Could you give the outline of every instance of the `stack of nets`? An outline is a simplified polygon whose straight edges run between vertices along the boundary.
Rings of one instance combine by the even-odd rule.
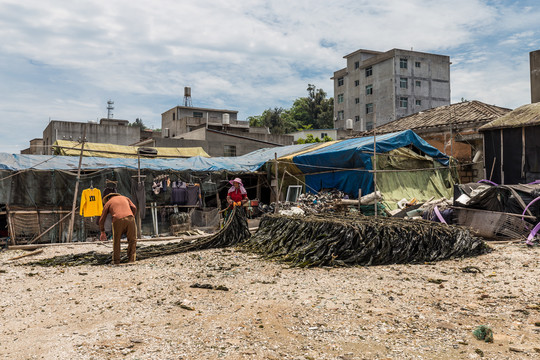
[[[240,207],[235,207],[221,230],[215,234],[192,241],[188,241],[146,246],[138,248],[136,255],[138,260],[187,252],[215,248],[221,248],[234,246],[243,242],[251,235],[249,231],[247,220],[244,209]],[[112,263],[112,258],[111,254],[99,253],[94,251],[85,253],[59,256],[30,263],[27,265],[52,266],[100,265]],[[127,262],[127,257],[124,253],[120,262]]]
[[[467,229],[426,221],[406,221],[401,219],[368,217],[360,215],[354,216],[333,216],[313,215],[304,217],[268,215],[262,219],[257,233],[246,242],[243,246],[266,257],[283,261],[293,266],[305,267],[318,266],[378,265],[397,263],[421,263],[452,258],[478,255],[488,252],[488,248],[481,239],[474,237]]]

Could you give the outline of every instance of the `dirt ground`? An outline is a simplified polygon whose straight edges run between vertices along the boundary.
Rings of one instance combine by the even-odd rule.
[[[33,267],[23,264],[29,261],[64,254],[94,250],[110,252],[111,243],[46,247],[41,254],[13,261],[7,259],[26,253],[21,250],[0,251],[0,358],[5,359],[481,359],[540,359],[540,291],[539,248],[528,248],[521,244],[497,244],[492,253],[478,257],[418,265],[394,265],[373,267],[300,269],[264,260],[256,255],[231,249],[211,250],[151,259],[124,266]],[[494,343],[488,343],[475,339],[472,332],[478,325],[488,325],[494,332]],[[229,291],[190,287],[196,284],[226,287]],[[482,273],[463,272],[467,266],[477,267]]]

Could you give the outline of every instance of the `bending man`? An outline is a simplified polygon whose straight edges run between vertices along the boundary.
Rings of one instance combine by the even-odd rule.
[[[106,235],[104,226],[107,215],[110,213],[112,217],[113,243],[113,256],[112,260],[113,264],[120,264],[120,254],[121,250],[120,241],[122,235],[125,233],[128,241],[127,255],[128,253],[128,262],[134,262],[136,258],[136,227],[134,215],[137,209],[130,199],[117,193],[111,193],[103,198],[104,205],[102,214],[99,221],[101,233],[100,240],[106,240]]]

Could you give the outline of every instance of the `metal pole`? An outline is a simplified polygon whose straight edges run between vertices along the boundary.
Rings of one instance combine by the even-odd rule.
[[[76,205],[77,201],[79,185],[80,181],[80,175],[83,155],[86,138],[86,125],[84,125],[83,130],[81,149],[78,166],[76,182],[73,201],[72,206],[71,217],[68,230],[68,242],[72,242],[75,216]]]

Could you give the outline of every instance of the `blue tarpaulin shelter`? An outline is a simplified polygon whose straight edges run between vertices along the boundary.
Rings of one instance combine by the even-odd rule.
[[[373,174],[368,171],[373,169],[372,159],[375,142],[377,154],[383,154],[403,147],[412,146],[429,156],[444,166],[449,166],[449,157],[430,145],[411,130],[407,130],[399,132],[381,135],[382,136],[356,138],[340,141],[328,146],[293,157],[293,162],[305,176],[306,183],[310,188],[318,191],[324,188],[334,188],[357,197],[358,189],[362,188],[365,194],[373,192]]]

